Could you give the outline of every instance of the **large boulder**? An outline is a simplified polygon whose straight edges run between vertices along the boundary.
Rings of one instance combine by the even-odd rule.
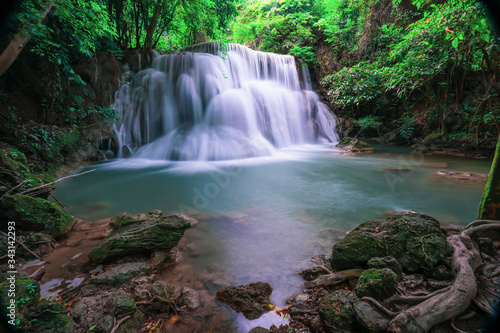
[[[63,235],[69,231],[74,224],[75,219],[61,208],[60,206],[53,202],[39,198],[35,198],[24,195],[7,195],[2,198],[0,202],[1,213],[0,220],[16,221],[16,226],[22,229],[30,231],[42,231],[47,234],[57,237]]]
[[[100,263],[108,262],[115,259],[130,255],[147,254],[160,250],[165,251],[170,251],[173,247],[177,245],[185,230],[191,227],[191,219],[183,215],[163,216],[160,212],[145,215],[133,216],[127,213],[120,214],[112,218],[114,225],[112,232],[96,247],[89,252],[89,257],[93,262]]]
[[[269,298],[272,293],[272,287],[266,282],[255,282],[247,285],[227,286],[221,287],[216,294],[216,299],[230,306],[235,312],[242,313],[249,320],[257,319],[265,313],[271,310],[270,305],[271,303]]]
[[[366,267],[369,260],[376,257],[392,256],[398,260],[404,271],[413,272],[423,269],[431,269],[438,264],[447,261],[446,257],[452,252],[446,240],[446,236],[440,229],[439,222],[432,217],[416,212],[409,212],[404,214],[394,216],[381,220],[369,221],[362,224],[349,233],[342,241],[333,246],[331,260],[331,267],[337,270],[358,267]]]

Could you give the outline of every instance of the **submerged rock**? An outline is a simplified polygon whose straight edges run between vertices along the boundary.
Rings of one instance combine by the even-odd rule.
[[[177,245],[185,230],[191,227],[192,220],[185,216],[179,215],[167,216],[163,216],[159,214],[153,214],[134,216],[127,213],[123,213],[111,218],[114,225],[113,231],[98,246],[91,250],[89,257],[93,262],[102,263],[126,256],[151,253],[155,251],[170,251],[173,247]]]
[[[57,237],[65,234],[71,229],[75,222],[75,219],[61,208],[60,206],[53,202],[39,198],[35,198],[24,195],[7,195],[2,198],[0,202],[1,213],[0,219],[15,221],[17,226],[21,229],[32,231],[42,231],[47,234]]]
[[[382,300],[389,297],[395,293],[398,283],[397,275],[391,270],[387,268],[377,269],[373,268],[364,271],[361,275],[354,290],[357,296],[361,298],[367,296]]]
[[[106,271],[91,277],[90,282],[95,284],[106,285],[117,285],[125,283],[138,276],[144,272],[148,269],[148,264],[141,262],[133,262],[119,265],[109,268]]]
[[[272,309],[268,306],[272,303],[269,298],[273,290],[269,283],[265,282],[255,282],[247,285],[226,286],[219,289],[216,294],[216,299],[230,306],[236,313],[242,313],[249,320],[256,319]]]
[[[366,267],[368,262],[371,258],[378,257],[392,256],[398,260],[404,271],[415,272],[421,269],[430,269],[442,262],[447,262],[446,257],[452,252],[447,242],[445,234],[441,231],[437,220],[429,216],[415,212],[391,217],[381,220],[369,221],[362,224],[349,233],[342,241],[333,246],[331,260],[331,267],[337,270],[356,267]]]
[[[328,332],[337,332],[348,331],[346,332],[356,331],[357,320],[355,315],[352,310],[352,307],[360,301],[353,292],[344,290],[339,290],[325,296],[320,303],[319,308],[320,317],[326,324]]]

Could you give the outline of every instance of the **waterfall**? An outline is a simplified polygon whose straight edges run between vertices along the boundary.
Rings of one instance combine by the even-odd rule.
[[[132,81],[122,86],[117,93],[113,108],[119,111],[122,122],[113,128],[120,148],[119,156],[123,158],[123,149],[133,152],[133,156],[142,158],[172,160],[199,160],[206,161],[235,159],[271,155],[279,148],[302,144],[338,142],[338,137],[335,130],[336,120],[307,82],[301,85],[293,56],[254,51],[237,44],[228,44],[226,52],[221,52],[218,43],[203,43],[188,47],[175,54],[158,55],[153,59],[152,66],[136,74]],[[302,66],[302,76],[310,81],[307,69]]]

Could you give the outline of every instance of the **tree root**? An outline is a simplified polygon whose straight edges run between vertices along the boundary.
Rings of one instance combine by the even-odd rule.
[[[490,238],[495,234],[500,235],[500,221],[489,221],[482,220],[473,222],[458,235],[453,235],[448,237],[448,242],[454,251],[451,260],[451,267],[455,276],[455,280],[448,290],[438,293],[418,304],[400,313],[392,319],[389,325],[389,331],[394,332],[423,333],[429,331],[429,329],[438,324],[451,319],[459,315],[467,309],[476,296],[478,288],[475,275],[475,271],[482,263],[481,256],[475,241],[476,238],[485,236]]]
[[[18,239],[16,237],[15,241],[22,246],[22,247],[36,258],[40,260],[40,261],[44,261],[41,257],[37,255],[33,252],[22,242]],[[5,233],[1,231],[0,230],[0,234],[1,234],[6,237],[8,237],[9,236]],[[45,262],[48,263],[50,262]]]
[[[362,269],[350,269],[325,275],[321,276],[315,280],[305,283],[305,288],[316,288],[335,285],[340,283],[350,278],[358,278],[364,270]]]
[[[364,297],[360,300],[367,301],[376,307],[381,311],[387,315],[392,318],[396,317],[399,314],[394,312],[393,312],[388,309],[379,303],[378,301],[371,297],[366,297],[368,296]]]
[[[140,301],[135,303],[138,305],[153,305],[155,302],[156,301],[162,302],[167,304],[169,308],[169,309],[173,310],[176,314],[181,310],[176,306],[175,301],[175,300],[166,299],[159,296],[154,296],[151,301]]]
[[[121,324],[125,321],[132,317],[133,316],[129,315],[127,316],[126,316],[119,320],[114,326],[111,331],[111,333],[116,333]]]
[[[386,304],[394,302],[406,302],[410,303],[417,302],[421,302],[433,297],[444,292],[446,292],[452,287],[450,286],[436,291],[430,294],[422,295],[418,295],[402,296],[398,294],[395,294],[382,302]]]

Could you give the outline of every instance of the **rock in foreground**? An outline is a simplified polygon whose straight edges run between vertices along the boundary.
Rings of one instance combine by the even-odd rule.
[[[273,291],[271,286],[266,282],[256,282],[246,285],[226,286],[219,289],[216,294],[216,299],[230,306],[235,312],[242,313],[249,320],[257,319],[258,318],[270,310],[269,306],[271,303],[269,298]]]
[[[113,231],[105,238],[103,242],[96,247],[90,252],[89,257],[93,262],[99,263],[103,263],[126,256],[132,255],[147,254],[157,251],[170,251],[179,241],[186,229],[190,228],[192,220],[184,215],[163,216],[159,211],[145,215],[133,216],[127,213],[120,214],[112,218],[114,225]]]
[[[392,256],[398,260],[404,271],[413,272],[423,269],[431,269],[441,262],[446,262],[446,257],[452,252],[447,242],[445,234],[441,231],[437,220],[429,216],[415,212],[406,213],[381,220],[369,221],[362,224],[349,233],[342,241],[334,245],[332,250],[331,263],[332,268],[340,270],[341,269],[357,267],[366,267],[369,260],[376,257]]]

